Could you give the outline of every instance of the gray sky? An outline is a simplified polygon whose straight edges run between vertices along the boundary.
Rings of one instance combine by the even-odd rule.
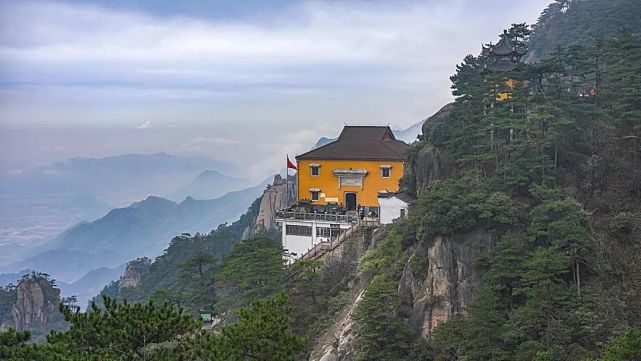
[[[423,119],[451,100],[449,77],[466,54],[478,54],[482,42],[497,41],[500,31],[515,22],[533,23],[550,0],[505,1],[491,0],[357,1],[217,1],[133,0],[55,1],[0,0],[0,171],[14,171],[19,168],[77,156],[103,156],[133,152],[147,153],[161,151],[179,154],[203,154],[242,165],[257,178],[282,167],[284,153],[295,154],[306,150],[321,136],[336,136],[343,124],[388,124],[400,129]]]

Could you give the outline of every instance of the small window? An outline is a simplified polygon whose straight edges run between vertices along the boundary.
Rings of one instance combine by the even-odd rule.
[[[320,191],[314,190],[313,190],[309,192],[311,192],[311,200],[314,201],[318,201],[319,199],[319,195]]]
[[[315,235],[318,237],[330,238],[331,236],[330,228],[328,227],[317,227],[316,230],[317,234]]]
[[[316,165],[313,165],[309,168],[311,168],[311,175],[314,176],[319,176],[320,170],[320,166]]]
[[[382,178],[390,178],[391,168],[385,167],[383,168],[381,168],[381,174]]]
[[[286,225],[286,235],[307,236],[311,236],[312,227],[308,226],[290,225]]]

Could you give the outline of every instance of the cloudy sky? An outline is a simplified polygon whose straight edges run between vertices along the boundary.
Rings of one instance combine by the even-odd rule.
[[[449,77],[466,53],[478,54],[482,42],[496,41],[500,32],[512,22],[534,22],[549,0],[513,1],[507,7],[502,0],[344,1],[223,0],[210,1],[136,0],[52,1],[0,0],[0,170],[9,170],[77,156],[102,156],[134,152],[148,153],[162,151],[179,154],[202,154],[243,165],[258,178],[282,166],[283,155],[305,152],[321,136],[336,136],[343,124],[388,124],[396,128],[406,127],[430,115],[450,100]]]

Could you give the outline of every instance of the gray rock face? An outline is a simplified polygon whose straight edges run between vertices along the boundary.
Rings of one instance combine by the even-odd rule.
[[[431,116],[424,122],[422,126],[422,130],[423,138],[428,140],[432,138],[435,131],[449,119],[450,113],[453,107],[453,103],[449,103],[444,106]]]
[[[262,196],[258,213],[252,227],[247,228],[244,232],[243,238],[248,238],[259,233],[272,230],[276,228],[276,211],[286,208],[288,201],[292,202],[294,198],[295,181],[286,182],[278,173],[274,178],[273,184],[265,190]]]
[[[423,189],[428,186],[435,180],[444,178],[454,173],[456,169],[454,161],[449,157],[439,153],[432,145],[430,141],[438,127],[448,121],[452,105],[451,103],[442,108],[435,114],[428,118],[423,125],[422,130],[424,139],[426,144],[418,153],[415,159],[406,168],[405,178],[414,180],[417,194]]]
[[[308,361],[351,361],[355,359],[355,339],[353,314],[363,297],[366,283],[359,273],[358,263],[364,253],[371,247],[387,235],[387,230],[384,226],[374,230],[361,230],[352,235],[343,244],[324,256],[325,271],[327,276],[332,279],[340,279],[344,277],[352,279],[348,286],[350,290],[349,301],[344,308],[337,316],[329,327],[313,341],[314,345]]]
[[[321,361],[338,361],[338,357],[337,352],[335,348],[331,346],[328,346],[325,351],[326,353],[318,360]]]
[[[46,279],[40,279],[26,278],[20,282],[16,290],[17,294],[17,300],[12,312],[13,324],[8,326],[20,330],[27,330],[46,326],[50,321],[54,315],[58,313],[58,305],[60,301],[60,290],[53,287]]]
[[[436,237],[430,247],[418,247],[415,252],[409,259],[405,267],[400,281],[399,290],[407,299],[408,303],[412,306],[409,323],[413,331],[425,337],[429,337],[437,325],[452,316],[465,312],[465,306],[471,302],[474,291],[480,286],[481,274],[474,268],[474,262],[479,253],[488,249],[494,234],[484,229],[478,229],[467,233],[457,234],[452,237]]]
[[[455,166],[453,161],[448,157],[438,155],[432,147],[428,145],[419,151],[414,169],[414,173],[416,178],[416,182],[418,193],[423,189],[429,186],[433,181],[444,178],[451,174]]]
[[[128,261],[125,271],[123,275],[120,279],[120,289],[127,288],[134,288],[138,286],[140,282],[143,275],[148,271],[151,265],[151,261],[148,257],[143,257],[129,262]]]

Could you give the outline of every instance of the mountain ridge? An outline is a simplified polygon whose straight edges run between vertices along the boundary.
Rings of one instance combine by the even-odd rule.
[[[28,268],[52,274],[56,279],[69,283],[76,281],[79,277],[94,269],[101,267],[114,267],[125,262],[133,257],[142,256],[156,256],[165,248],[165,240],[182,233],[208,232],[220,224],[233,221],[245,211],[247,206],[262,192],[268,181],[264,181],[258,185],[229,193],[219,198],[208,200],[197,200],[189,197],[179,203],[157,196],[149,196],[144,200],[132,203],[130,206],[111,210],[104,216],[92,222],[82,222],[70,228],[44,246],[43,252],[5,267],[5,271]]]

